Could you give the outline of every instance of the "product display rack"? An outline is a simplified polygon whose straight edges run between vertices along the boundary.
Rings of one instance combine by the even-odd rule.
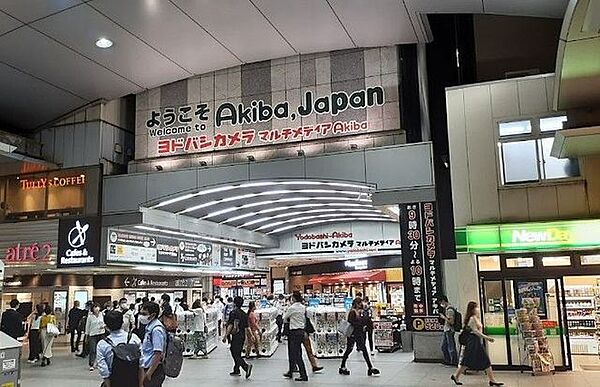
[[[565,298],[567,313],[567,324],[570,342],[571,352],[577,355],[595,355],[599,354],[599,328],[598,319],[600,315],[597,309],[600,304],[598,298],[598,286],[591,286],[580,285],[576,286],[565,286]]]
[[[180,337],[184,344],[184,356],[188,357],[194,355],[194,342],[193,338],[194,330],[194,313],[190,311],[177,312],[177,317],[178,327],[176,332],[176,336]],[[218,311],[214,308],[210,307],[206,309],[206,324],[208,331],[206,339],[207,352],[209,353],[216,349],[218,340]]]
[[[395,317],[382,316],[380,319],[373,322],[374,332],[373,330],[374,347],[380,352],[393,352],[401,348],[400,325],[400,320]]]
[[[260,331],[260,343],[259,348],[261,356],[271,357],[277,349],[278,345],[277,336],[277,332],[278,328],[276,323],[277,309],[272,307],[267,308],[257,309],[255,311],[258,320],[258,324]],[[249,354],[250,357],[257,356],[255,350],[253,349],[251,354]],[[248,356],[246,353],[246,347],[247,343],[244,344],[243,353]]]
[[[540,319],[538,313],[539,299],[526,298],[522,300],[523,308],[516,310],[516,316],[519,334],[519,354],[522,366],[526,364],[531,367],[533,375],[542,375],[554,373],[555,369],[553,355],[548,344],[548,338],[546,337],[543,324]]]
[[[311,321],[315,329],[315,333],[310,336],[313,344],[313,350],[317,358],[336,358],[342,356],[346,349],[346,337],[338,333],[338,324],[347,318],[347,311],[341,307],[327,306],[320,305],[320,306],[307,308],[307,316]]]

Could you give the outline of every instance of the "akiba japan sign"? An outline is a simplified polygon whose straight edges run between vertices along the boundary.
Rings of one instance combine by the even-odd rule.
[[[225,102],[217,106],[213,115],[214,131],[208,125],[212,113],[207,103],[174,107],[150,111],[149,116],[145,123],[150,138],[158,138],[156,144],[159,157],[174,154],[203,152],[233,148],[239,146],[260,146],[284,142],[312,140],[327,137],[360,133],[369,130],[369,121],[347,121],[335,120],[336,115],[349,109],[359,109],[384,105],[385,99],[383,87],[377,86],[355,91],[349,94],[342,91],[323,96],[317,97],[310,91],[306,92],[300,105],[292,108],[287,100],[272,105],[260,100],[254,100],[249,104]],[[247,128],[232,133],[221,129],[225,125],[251,125],[273,120],[290,120],[292,125],[280,129],[260,130]],[[333,117],[331,121],[312,125],[293,125],[302,118],[313,114],[320,115],[327,114]]]

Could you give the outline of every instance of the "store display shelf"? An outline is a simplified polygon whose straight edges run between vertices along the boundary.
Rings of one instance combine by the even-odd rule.
[[[569,310],[587,309],[595,309],[595,307],[593,306],[575,306],[567,305],[566,309]]]
[[[584,320],[596,320],[596,317],[594,316],[567,316],[567,320],[571,321]]]
[[[597,328],[595,327],[579,327],[569,326],[571,327],[567,327],[571,330],[597,330]]]
[[[566,295],[565,300],[595,300],[595,296],[567,296]]]

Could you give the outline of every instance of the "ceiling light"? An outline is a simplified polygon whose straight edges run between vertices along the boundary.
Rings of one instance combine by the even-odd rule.
[[[372,208],[348,208],[340,209],[336,208],[330,209],[325,209],[321,208],[321,209],[306,210],[302,211],[288,212],[281,214],[269,217],[260,218],[243,224],[238,227],[244,227],[276,219],[291,217],[298,215],[313,213],[321,214],[324,213],[338,213],[346,211],[358,212],[375,213],[382,214],[380,210]]]
[[[375,218],[355,217],[357,218],[334,219],[318,220],[306,222],[294,225],[290,225],[276,229],[267,233],[268,234],[273,234],[278,233],[296,228],[303,227],[310,225],[314,225],[324,223],[342,222],[357,221],[369,221],[388,222],[392,222],[395,220],[388,218]]]
[[[221,222],[223,224],[229,223],[246,218],[264,214],[283,211],[292,209],[305,208],[330,207],[356,207],[373,208],[373,206],[368,204],[348,203],[337,203],[333,202],[331,203],[316,203],[300,204],[289,206],[283,206],[265,209],[260,211],[252,212],[247,213],[233,217]]]
[[[322,185],[334,187],[340,187],[367,190],[373,190],[374,186],[358,184],[335,182],[307,181],[296,180],[292,181],[265,181],[244,183],[236,185],[219,186],[219,187],[202,190],[195,193],[190,193],[180,196],[161,202],[152,208],[158,208],[181,201],[183,201],[197,196],[201,196],[230,190],[266,186],[289,185],[305,185],[309,186],[314,185]]]
[[[307,220],[323,218],[338,218],[353,217],[378,218],[387,217],[380,213],[368,214],[370,213],[351,213],[343,212],[341,213],[314,215],[299,217],[287,220],[279,221],[267,224],[258,228],[254,229],[254,231],[260,231],[282,225],[284,224],[295,223]]]
[[[110,40],[104,37],[100,37],[95,43],[96,47],[104,49],[109,48],[113,46],[113,42]]]

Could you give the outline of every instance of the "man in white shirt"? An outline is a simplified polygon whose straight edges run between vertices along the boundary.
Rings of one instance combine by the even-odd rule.
[[[135,316],[134,311],[129,306],[126,298],[121,298],[119,302],[119,311],[123,314],[123,319],[122,330],[126,332],[130,332],[135,326]]]
[[[217,309],[218,313],[218,333],[220,337],[222,335],[221,328],[223,320],[224,314],[225,305],[221,296],[217,296],[215,299],[214,305],[213,306]]]
[[[286,311],[283,317],[284,322],[289,322],[288,347],[288,353],[289,367],[288,372],[284,374],[284,377],[289,378],[293,378],[293,371],[297,368],[300,373],[300,377],[295,379],[295,381],[308,381],[308,377],[305,365],[302,356],[302,345],[305,335],[306,309],[302,302],[303,300],[302,295],[297,291],[293,293],[292,298],[293,303]]]
[[[96,360],[96,351],[98,342],[102,339],[105,333],[104,315],[100,312],[100,308],[98,304],[94,304],[91,311],[87,317],[85,333],[89,344],[89,362],[90,372],[93,372]]]

